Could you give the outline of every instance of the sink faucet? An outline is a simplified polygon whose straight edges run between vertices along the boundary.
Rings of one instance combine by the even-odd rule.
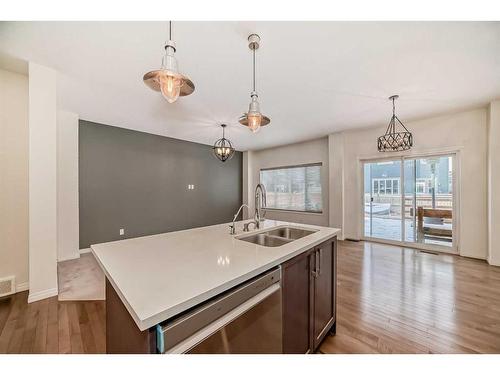
[[[262,210],[266,208],[266,191],[264,186],[260,183],[256,186],[255,193],[255,205],[254,220],[244,224],[243,231],[249,231],[249,227],[252,223],[255,229],[260,229],[260,222],[263,221],[264,217]],[[248,205],[242,204],[235,215],[231,224],[229,227],[231,236],[235,234],[235,222],[242,208],[245,207],[249,209]]]
[[[248,209],[249,209],[248,205],[244,204],[242,204],[235,215],[234,216],[232,223],[229,227],[230,231],[230,234],[233,235],[235,234],[235,222],[239,214],[243,207],[245,207]]]
[[[259,183],[256,187],[255,192],[255,207],[254,220],[256,224],[256,228],[260,228],[260,222],[263,221],[264,217],[262,210],[266,208],[267,203],[266,202],[266,192],[265,188],[263,184]]]
[[[260,229],[261,223],[264,219],[264,214],[263,216],[262,210],[267,206],[266,199],[266,192],[265,188],[263,184],[259,183],[256,187],[255,192],[255,205],[254,220],[244,224],[243,231],[249,231],[249,227],[252,223],[255,229]]]

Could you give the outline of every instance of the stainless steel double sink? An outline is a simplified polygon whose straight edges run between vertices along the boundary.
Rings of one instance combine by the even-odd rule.
[[[270,247],[276,247],[281,246],[314,233],[317,231],[308,229],[291,227],[285,226],[287,227],[281,227],[262,232],[240,237],[235,237],[239,240],[248,242],[263,246]]]

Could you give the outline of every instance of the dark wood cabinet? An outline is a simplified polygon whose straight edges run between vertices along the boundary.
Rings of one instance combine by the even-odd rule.
[[[335,324],[336,294],[336,240],[329,240],[314,249],[314,256],[315,266],[312,279],[313,283],[313,343],[312,347],[315,351],[323,339],[329,333],[332,327],[335,331],[334,322]]]
[[[311,346],[311,327],[312,309],[310,303],[312,292],[311,275],[312,265],[312,250],[301,254],[282,265],[282,277],[283,297],[282,301],[283,317],[283,353],[302,354],[308,352]]]
[[[306,252],[301,254],[282,265],[283,311],[283,353],[303,353],[314,352],[326,335],[330,332],[335,333],[336,299],[336,238],[328,240]]]

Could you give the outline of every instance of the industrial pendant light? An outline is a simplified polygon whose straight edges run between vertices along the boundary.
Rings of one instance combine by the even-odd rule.
[[[187,96],[194,92],[195,87],[192,81],[186,76],[178,72],[178,66],[177,61],[174,55],[176,51],[176,47],[175,43],[172,39],[172,23],[170,20],[169,25],[169,39],[166,43],[165,48],[165,55],[162,60],[162,64],[161,69],[148,72],[144,75],[143,80],[147,86],[156,91],[160,91],[165,99],[170,103],[175,102],[179,96]]]
[[[223,135],[221,139],[217,140],[214,144],[213,148],[213,152],[216,158],[223,162],[230,160],[234,156],[235,150],[232,144],[229,140],[225,138],[225,129],[227,125],[221,124]]]
[[[261,128],[259,127],[267,125],[270,123],[270,119],[262,114],[260,111],[260,106],[258,100],[258,95],[256,91],[255,66],[255,55],[256,51],[259,47],[260,43],[260,37],[256,34],[251,34],[248,38],[249,43],[249,47],[253,54],[253,89],[251,93],[251,100],[248,112],[241,116],[239,120],[240,124],[247,126],[252,132],[256,132]]]
[[[404,125],[395,114],[395,100],[399,98],[399,95],[394,95],[388,98],[392,100],[393,108],[393,113],[385,134],[378,138],[378,152],[384,152],[403,151],[411,149],[413,145],[413,139],[412,135]],[[398,123],[403,128],[402,131],[396,131],[396,127]]]

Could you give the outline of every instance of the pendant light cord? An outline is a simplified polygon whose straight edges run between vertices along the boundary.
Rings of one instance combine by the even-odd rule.
[[[392,125],[393,123],[392,128],[392,133],[395,133],[395,124],[396,126],[395,119],[395,99],[394,96],[392,99],[393,103],[393,110]]]
[[[169,21],[169,40],[172,40],[172,21]]]
[[[255,66],[255,47],[253,50],[253,91],[255,92],[256,90],[255,85],[256,87]]]

